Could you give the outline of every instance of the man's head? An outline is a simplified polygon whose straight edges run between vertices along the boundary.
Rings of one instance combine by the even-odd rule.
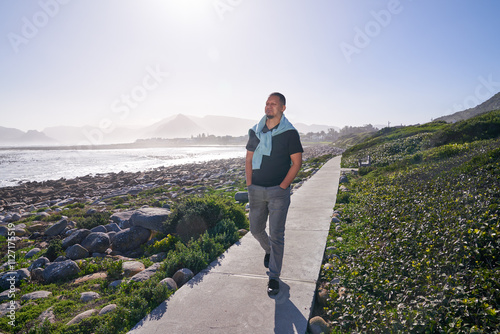
[[[276,92],[272,93],[272,95],[271,93],[266,102],[265,113],[268,119],[272,119],[275,118],[280,119],[286,108],[286,100],[284,95],[280,93]]]

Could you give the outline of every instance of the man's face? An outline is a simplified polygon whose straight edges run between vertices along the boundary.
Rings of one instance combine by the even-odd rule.
[[[282,115],[286,108],[286,106],[282,105],[278,96],[270,96],[267,101],[266,104],[265,109],[265,113],[268,119],[271,119],[276,118],[280,119]]]

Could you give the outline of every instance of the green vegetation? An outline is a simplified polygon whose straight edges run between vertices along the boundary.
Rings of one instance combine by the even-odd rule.
[[[381,130],[368,140],[349,149],[343,157],[343,165],[353,166],[358,159],[370,154],[374,164],[370,167],[361,169],[359,175],[349,174],[348,191],[340,191],[336,207],[343,222],[332,226],[329,238],[327,257],[332,265],[322,270],[322,282],[328,286],[330,296],[324,317],[330,321],[333,330],[343,333],[357,332],[378,333],[495,333],[500,327],[500,241],[499,237],[500,171],[500,112],[496,111],[454,124],[435,122],[419,126]]]
[[[167,205],[172,213],[165,223],[163,234],[156,234],[156,239],[143,247],[144,256],[135,260],[142,262],[147,267],[153,264],[151,256],[162,252],[167,254],[160,267],[152,278],[141,283],[123,279],[122,262],[119,258],[88,258],[75,261],[80,269],[74,280],[47,284],[32,280],[21,284],[20,291],[15,293],[15,300],[21,303],[21,308],[16,310],[15,327],[10,326],[8,317],[0,317],[0,332],[49,334],[50,333],[78,334],[89,333],[126,333],[147,314],[174,293],[159,282],[182,268],[188,268],[196,274],[205,268],[229,247],[239,240],[239,229],[248,229],[248,222],[243,204],[235,203],[234,198],[235,191],[242,191],[246,189],[242,170],[227,171],[228,178],[238,178],[227,186],[218,187],[219,180],[213,185],[191,187],[192,193],[180,191],[180,186],[165,186],[143,191],[137,195],[120,196],[103,200],[99,205],[99,211],[95,211],[95,207],[86,203],[76,203],[65,206],[61,212],[52,214],[46,218],[36,216],[21,220],[16,223],[24,223],[28,226],[44,222],[60,220],[64,214],[71,221],[76,222],[76,228],[91,228],[109,223],[110,212],[120,206],[130,209],[139,208],[145,205],[161,207]],[[25,239],[16,243],[16,269],[25,268],[38,257],[45,256],[52,260],[63,254],[61,236],[42,240],[48,242],[48,246],[29,260],[23,258],[27,251],[40,244],[40,239],[31,240]],[[332,156],[327,155],[322,157],[307,159],[303,165],[303,177],[307,178],[318,168]],[[21,301],[21,295],[40,290],[53,292],[48,298],[31,301]],[[97,311],[94,315],[74,325],[67,325],[75,316],[90,309]],[[84,304],[80,299],[80,292],[96,291],[102,297]],[[55,323],[46,322],[41,324],[38,317],[51,306]],[[110,304],[117,304],[117,309],[105,315],[96,315],[102,308]],[[5,255],[7,247],[6,238],[0,237],[0,244]],[[111,282],[122,279],[124,280],[114,288]],[[184,234],[183,225],[193,227]],[[203,229],[196,229],[197,224],[201,225]],[[90,274],[99,274],[90,279]],[[45,229],[48,224],[42,223]],[[8,260],[4,256],[3,263]]]

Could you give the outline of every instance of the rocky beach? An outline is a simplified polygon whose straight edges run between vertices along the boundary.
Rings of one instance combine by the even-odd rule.
[[[96,279],[106,280],[110,287],[117,287],[124,281],[145,282],[155,274],[166,256],[165,252],[150,254],[144,249],[167,241],[156,238],[167,233],[162,225],[171,213],[171,208],[180,200],[194,194],[204,195],[211,192],[230,194],[235,202],[245,203],[244,158],[236,158],[157,168],[135,173],[111,173],[40,182],[26,182],[17,186],[0,188],[0,236],[4,238],[0,244],[2,256],[0,271],[0,302],[0,316],[6,316],[27,304],[23,301],[50,298],[51,292],[43,289],[45,285],[55,282],[68,282],[77,286]],[[305,148],[303,168],[293,188],[297,188],[320,167],[317,162],[309,165],[310,158],[340,154],[339,150],[329,145],[313,145]],[[182,268],[162,281],[168,289],[174,291],[194,275],[190,268]],[[116,306],[110,303],[77,314],[65,325],[71,325],[100,312],[108,312]],[[206,228],[199,229],[184,222],[187,227],[178,228],[174,234],[183,241],[204,232]],[[82,276],[82,268],[96,262],[92,259],[109,260],[107,270],[102,270]],[[85,291],[80,297],[86,300],[102,299],[97,291]],[[55,321],[52,310],[44,310],[39,320]],[[23,282],[40,286],[25,293],[19,289]],[[110,267],[112,262],[121,263],[114,278],[110,276]]]

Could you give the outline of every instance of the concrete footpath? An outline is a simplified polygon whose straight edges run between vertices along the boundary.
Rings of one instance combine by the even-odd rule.
[[[175,333],[295,333],[306,333],[307,328],[314,301],[316,284],[320,271],[339,183],[340,171],[340,157],[335,157],[329,161],[314,175],[297,190],[292,195],[286,226],[284,259],[281,277],[279,294],[271,299],[267,294],[267,286],[268,278],[263,264],[264,252],[253,236],[249,232],[208,267],[175,292],[175,294],[137,324],[129,333],[136,334]]]

